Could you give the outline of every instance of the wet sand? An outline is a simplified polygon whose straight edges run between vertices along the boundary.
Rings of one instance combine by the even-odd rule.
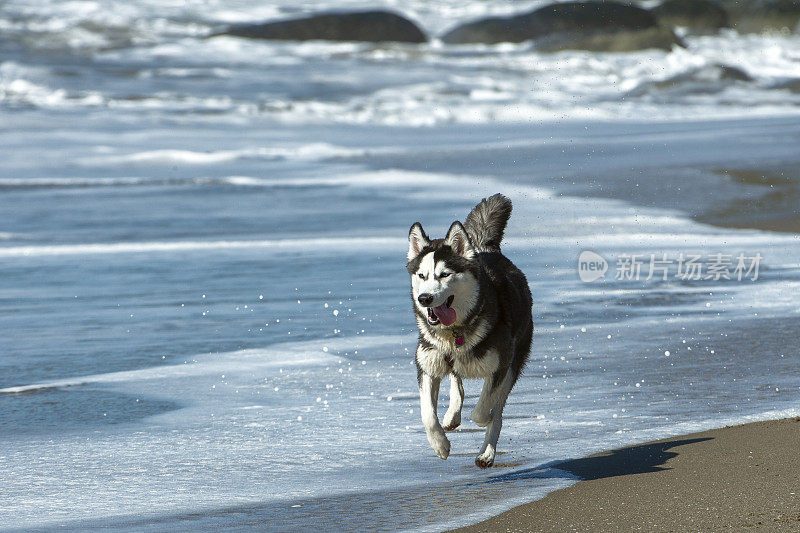
[[[702,212],[696,213],[692,216],[697,221],[720,226],[746,229],[751,228],[777,232],[800,233],[800,181],[798,177],[797,164],[789,168],[731,169],[716,169],[714,173],[725,177],[735,186],[739,186],[739,193],[736,197],[718,205],[710,205]]]
[[[551,493],[544,499],[520,506],[481,523],[457,530],[462,532],[497,531],[800,531],[800,417],[729,427],[636,445],[566,462],[555,466],[583,479],[571,487]]]

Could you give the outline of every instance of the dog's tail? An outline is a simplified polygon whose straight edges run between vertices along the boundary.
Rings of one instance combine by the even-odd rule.
[[[499,252],[503,234],[512,210],[512,203],[508,198],[499,193],[484,199],[469,213],[465,223],[465,228],[476,251],[481,252]]]

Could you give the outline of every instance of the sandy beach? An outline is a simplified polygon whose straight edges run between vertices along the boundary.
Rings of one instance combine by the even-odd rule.
[[[541,500],[517,507],[494,518],[456,531],[659,531],[797,531],[800,526],[800,463],[796,450],[800,444],[800,418],[760,422],[691,434],[632,446],[569,461],[555,466],[583,479],[575,485],[552,493]]]

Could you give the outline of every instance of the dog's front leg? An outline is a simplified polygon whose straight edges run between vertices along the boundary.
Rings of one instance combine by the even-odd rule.
[[[445,430],[452,430],[458,427],[461,422],[461,413],[464,397],[464,391],[462,379],[451,372],[450,379],[449,407],[443,418],[443,426]]]
[[[420,381],[420,407],[422,422],[425,429],[428,440],[432,448],[441,459],[446,459],[450,451],[450,443],[446,436],[437,416],[437,408],[438,396],[441,379],[432,377],[423,372]]]

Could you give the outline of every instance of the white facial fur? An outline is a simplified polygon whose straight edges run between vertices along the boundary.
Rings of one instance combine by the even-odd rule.
[[[432,307],[438,306],[446,302],[449,297],[453,296],[452,308],[456,311],[457,324],[461,323],[461,319],[467,315],[477,303],[478,293],[478,283],[474,276],[468,272],[456,273],[448,269],[443,261],[434,262],[434,252],[430,252],[424,256],[420,262],[418,270],[411,277],[413,298],[416,305],[425,315],[426,311],[416,298],[421,294],[426,293],[433,295]],[[442,278],[442,273],[449,273],[450,275]]]

